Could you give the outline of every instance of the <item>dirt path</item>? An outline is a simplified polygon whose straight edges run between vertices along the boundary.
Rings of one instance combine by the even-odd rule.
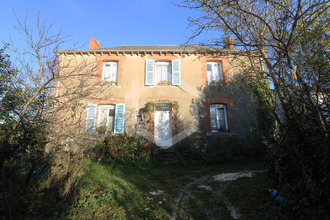
[[[226,219],[230,218],[235,219],[241,219],[241,215],[238,209],[232,205],[232,204],[222,193],[226,186],[232,181],[234,181],[239,178],[245,178],[254,176],[255,173],[264,172],[262,171],[247,171],[243,172],[229,173],[224,173],[217,175],[207,175],[196,178],[190,178],[189,182],[179,188],[178,196],[174,200],[172,211],[172,219],[185,219],[191,216],[195,216],[199,214],[204,219]],[[187,176],[182,178],[186,178],[187,182]]]

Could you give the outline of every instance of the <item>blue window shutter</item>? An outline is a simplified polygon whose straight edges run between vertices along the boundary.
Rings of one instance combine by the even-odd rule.
[[[95,104],[88,104],[87,110],[86,123],[85,132],[91,134],[93,134],[95,131],[95,125],[96,113],[97,105]]]
[[[154,85],[154,60],[148,60],[147,58],[146,62],[145,75],[145,85]]]
[[[181,85],[181,75],[180,60],[176,59],[178,60],[173,60],[172,63],[172,85]]]
[[[123,103],[116,105],[115,113],[115,117],[114,132],[116,134],[123,134],[124,132],[124,127],[125,109],[125,104]]]

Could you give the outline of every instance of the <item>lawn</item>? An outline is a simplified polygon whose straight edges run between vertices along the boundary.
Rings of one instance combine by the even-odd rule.
[[[224,162],[216,165],[174,166],[141,166],[123,165],[104,161],[98,164],[90,159],[85,169],[85,174],[80,184],[80,189],[78,199],[68,210],[66,218],[71,219],[186,219],[233,219],[232,214],[228,209],[228,201],[239,211],[242,219],[260,219],[269,217],[278,207],[267,192],[268,183],[265,172],[250,178],[242,178],[235,181],[227,182],[215,181],[213,177],[218,174],[231,172],[261,170],[265,169],[263,162],[248,160]]]

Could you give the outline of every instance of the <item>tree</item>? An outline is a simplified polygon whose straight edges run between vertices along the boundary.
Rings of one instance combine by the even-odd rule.
[[[244,75],[246,79],[269,94],[273,92],[273,105],[268,109],[276,121],[274,145],[269,145],[269,154],[274,166],[273,173],[277,180],[279,187],[279,191],[283,191],[296,210],[304,211],[306,207],[316,207],[314,214],[318,216],[330,216],[328,208],[330,204],[328,193],[330,192],[329,173],[330,164],[329,137],[329,77],[330,59],[329,46],[330,42],[329,1],[325,0],[318,1],[304,0],[280,0],[275,1],[267,0],[184,0],[184,7],[198,10],[202,13],[201,17],[190,19],[192,25],[196,28],[192,38],[197,36],[206,31],[225,37],[230,36],[235,38],[235,43],[237,47],[245,50],[247,57],[259,56],[267,68],[267,71],[258,70],[251,59],[250,66],[245,68]],[[274,92],[262,85],[262,80],[251,80],[269,77],[274,85]],[[208,40],[206,44],[212,46],[217,47],[223,44],[226,38],[221,39],[217,37]]]
[[[96,85],[92,84],[88,88],[86,82],[94,76],[96,64],[92,62],[87,63],[83,57],[77,62],[71,57],[65,57],[64,53],[60,55],[58,51],[59,47],[68,41],[66,37],[62,37],[61,31],[54,32],[53,22],[41,21],[38,13],[35,27],[28,20],[28,16],[23,20],[17,19],[17,30],[26,41],[25,47],[15,47],[12,41],[8,47],[11,52],[14,61],[10,62],[9,56],[5,54],[4,49],[0,49],[0,180],[0,207],[4,207],[0,211],[0,215],[9,218],[19,218],[30,215],[32,219],[38,210],[47,218],[54,216],[52,212],[58,211],[48,207],[66,199],[71,200],[75,192],[72,188],[77,187],[87,160],[83,151],[94,142],[81,138],[77,139],[81,144],[75,155],[68,154],[66,138],[59,139],[53,128],[56,110],[65,108],[73,110],[69,112],[69,117],[79,114],[79,100],[94,89]],[[65,72],[64,77],[76,77],[80,79],[78,86],[74,85],[63,84],[63,98],[59,100],[58,90],[61,71]],[[31,181],[32,175],[48,172],[47,181]],[[53,141],[52,154],[45,154],[45,146],[52,136]],[[64,130],[62,125],[58,130]],[[73,96],[67,98],[68,94]],[[87,90],[82,92],[82,88]],[[59,117],[55,119],[59,121]]]
[[[26,41],[26,47],[16,48],[12,42],[9,48],[16,57],[15,64],[15,69],[11,68],[11,64],[8,56],[4,55],[2,59],[1,79],[1,109],[3,110],[1,114],[1,151],[7,153],[1,153],[0,162],[0,172],[1,174],[4,162],[18,152],[28,152],[28,160],[31,166],[30,173],[31,174],[37,162],[41,162],[42,148],[44,144],[48,125],[47,111],[51,103],[52,84],[55,78],[59,74],[58,63],[58,58],[55,52],[61,44],[66,43],[66,38],[61,36],[61,31],[54,34],[53,30],[53,24],[48,24],[47,20],[41,23],[38,13],[36,29],[29,28],[27,14],[23,22],[17,18],[17,24],[16,29]],[[27,180],[32,176],[28,175]]]

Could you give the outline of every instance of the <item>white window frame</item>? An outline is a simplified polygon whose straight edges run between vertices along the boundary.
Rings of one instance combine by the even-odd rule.
[[[210,85],[213,80],[216,82],[222,82],[223,78],[222,69],[222,63],[220,62],[206,62],[206,68],[208,81],[208,85]],[[215,72],[216,68],[215,65],[218,65],[218,74],[217,76]],[[208,69],[208,65],[211,65],[212,68],[210,72]]]
[[[171,67],[171,63],[169,62],[155,62],[154,67],[154,73],[155,85],[157,85],[162,81],[166,80],[168,82],[166,83],[170,85],[172,84],[172,80],[171,78],[172,74]],[[157,74],[157,66],[161,66],[161,75],[160,79],[158,79]],[[167,75],[163,76],[165,68],[167,69]]]
[[[105,62],[104,64],[103,62],[102,77],[102,81],[107,81],[112,82],[110,81],[117,82],[118,76],[118,71],[119,63],[117,62]],[[108,69],[109,67],[110,69],[110,75],[111,73],[110,77],[109,79],[105,80],[105,74]],[[116,74],[111,74],[112,72],[113,73],[113,69],[115,65],[116,67],[115,73]],[[110,65],[110,67],[106,66],[109,65]]]
[[[211,104],[209,107],[210,112],[210,116],[211,132],[217,132],[224,131],[228,131],[227,112],[227,106],[224,104]],[[222,128],[221,125],[220,116],[217,111],[216,114],[217,115],[212,115],[213,113],[212,108],[216,108],[216,110],[221,109],[225,110],[224,111],[224,120],[225,128]],[[215,117],[216,117],[217,128],[216,129],[212,128],[212,118]]]
[[[102,125],[100,125],[101,119],[101,110],[104,109],[108,110],[107,113],[107,120],[106,125],[110,124],[109,123],[109,110],[112,109],[115,111],[115,109],[116,105],[100,105],[98,109],[98,127]],[[107,130],[112,132],[114,131],[115,115],[116,115],[114,112],[113,122],[113,126],[110,130],[109,127]]]

